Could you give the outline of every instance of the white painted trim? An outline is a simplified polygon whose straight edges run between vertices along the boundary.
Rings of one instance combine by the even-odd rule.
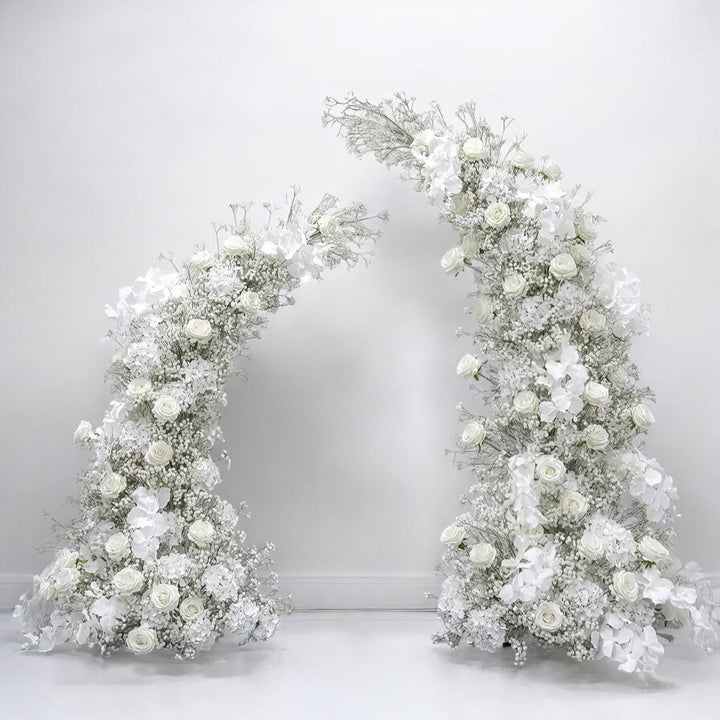
[[[328,575],[289,574],[280,576],[280,592],[285,595],[291,595],[296,609],[300,611],[319,610],[434,610],[434,600],[425,598],[425,592],[438,593],[441,578],[431,575],[410,576]],[[0,611],[12,610],[20,595],[30,589],[32,584],[32,575],[20,575],[0,574]]]
[[[11,611],[14,607],[21,595],[31,589],[33,576],[29,574],[25,575],[19,574],[0,574],[0,611]]]
[[[440,586],[440,578],[433,575],[382,576],[364,575],[320,575],[289,574],[280,576],[280,589],[283,594],[292,596],[296,611],[326,610],[407,610],[434,611],[435,601],[425,597],[425,592],[438,593]],[[20,595],[31,587],[33,576],[18,574],[0,574],[0,611],[12,610]],[[709,573],[713,585],[720,590],[720,573]]]

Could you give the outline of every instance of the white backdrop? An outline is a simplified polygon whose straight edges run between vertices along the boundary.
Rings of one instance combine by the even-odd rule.
[[[252,541],[274,540],[278,572],[289,575],[423,577],[431,573],[440,553],[439,532],[455,516],[466,481],[442,453],[455,442],[455,405],[465,390],[453,369],[465,346],[453,336],[463,317],[464,285],[441,274],[438,258],[455,240],[420,196],[370,159],[358,163],[319,121],[323,97],[352,91],[375,100],[403,88],[424,104],[435,98],[449,111],[470,97],[491,121],[512,114],[535,154],[551,153],[569,179],[594,189],[593,208],[609,219],[602,232],[615,241],[620,261],[639,273],[654,311],[653,334],[635,345],[644,380],[657,390],[656,424],[647,446],[675,477],[681,492],[680,546],[682,553],[718,570],[720,486],[715,459],[719,436],[717,273],[720,145],[717,138],[720,11],[714,2],[361,2],[293,1],[221,2],[6,2],[0,8],[0,278],[2,503],[0,507],[0,576],[21,576],[41,567],[32,549],[52,537],[42,509],[60,514],[86,456],[70,442],[79,419],[99,420],[108,399],[101,375],[112,348],[98,342],[108,328],[101,308],[165,249],[185,256],[198,242],[214,242],[210,222],[224,217],[228,201],[280,201],[291,183],[300,183],[308,205],[328,191],[393,213],[371,267],[333,274],[298,293],[298,305],[275,316],[247,368],[248,384],[234,383],[224,426],[234,462],[221,490],[232,502],[247,499],[255,515],[247,526]]]

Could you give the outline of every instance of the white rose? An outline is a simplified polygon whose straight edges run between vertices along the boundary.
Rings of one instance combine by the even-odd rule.
[[[510,159],[511,165],[515,168],[522,170],[527,170],[533,167],[534,159],[532,155],[517,147]]]
[[[179,611],[182,618],[187,621],[200,620],[205,614],[205,609],[201,598],[197,597],[187,597],[180,605]]]
[[[426,129],[421,131],[414,136],[413,143],[414,146],[419,147],[425,151],[425,155],[431,152],[440,141],[440,139],[432,129]]]
[[[98,485],[98,489],[103,498],[108,499],[115,499],[126,489],[127,483],[124,477],[118,473],[112,471],[108,463],[105,467],[105,475]]]
[[[451,546],[458,547],[465,537],[466,532],[463,526],[457,523],[454,523],[443,530],[440,537],[440,541],[445,544]]]
[[[253,245],[247,238],[237,235],[231,235],[223,241],[223,251],[228,255],[234,257],[250,254],[253,249]]]
[[[206,250],[201,250],[192,255],[189,260],[190,267],[196,270],[201,271],[209,269],[215,263],[215,256],[210,252]]]
[[[130,595],[139,592],[142,588],[144,584],[144,577],[142,573],[136,569],[131,567],[126,567],[114,574],[112,581],[114,586],[120,595]]]
[[[76,567],[76,562],[79,557],[79,553],[76,551],[72,551],[67,548],[63,548],[56,553],[56,557],[53,564],[53,571],[56,571],[66,567]]]
[[[463,270],[465,265],[464,263],[465,259],[464,253],[460,247],[453,247],[445,253],[441,259],[441,268],[448,274],[456,274]]]
[[[655,420],[654,416],[647,406],[641,403],[633,407],[631,413],[634,424],[639,428],[643,430],[647,430],[654,424]]]
[[[625,386],[628,382],[630,378],[627,372],[623,366],[618,365],[610,369],[608,373],[608,378],[615,384],[619,386]]]
[[[569,491],[562,497],[560,505],[562,511],[569,517],[575,519],[579,519],[587,512],[589,505],[588,501],[583,495],[576,491]]]
[[[598,233],[597,228],[597,224],[591,216],[587,214],[584,214],[575,220],[575,230],[578,238],[586,242],[593,242],[597,237]]]
[[[539,405],[539,400],[535,393],[528,390],[518,392],[513,401],[513,406],[516,412],[523,414],[531,414],[537,412]]]
[[[463,235],[462,244],[462,249],[465,257],[471,257],[477,255],[480,249],[480,242],[483,236],[482,232],[479,230],[470,230]]]
[[[466,378],[471,378],[475,376],[480,367],[480,363],[477,357],[466,353],[460,360],[456,368],[456,372],[458,376]]]
[[[507,204],[500,202],[494,202],[485,210],[484,217],[485,221],[493,228],[500,229],[509,224],[511,219],[510,214],[510,209]]]
[[[487,323],[493,318],[493,303],[492,298],[488,295],[482,295],[477,298],[475,306],[475,316],[478,323],[482,325]]]
[[[639,587],[634,573],[620,570],[613,574],[612,583],[612,587],[617,598],[629,602],[633,602],[637,599]]]
[[[570,252],[577,265],[588,265],[592,264],[594,260],[594,256],[591,250],[586,246],[581,244],[577,244],[571,247]]]
[[[544,529],[542,525],[537,525],[532,528],[526,527],[522,527],[522,533],[528,540],[531,544],[535,545],[539,545],[544,535]]]
[[[242,309],[249,313],[257,313],[261,307],[261,300],[260,296],[256,291],[246,290],[241,295],[239,303]]]
[[[553,181],[559,179],[562,175],[562,170],[558,164],[546,157],[542,162],[540,167],[540,171],[544,176]]]
[[[604,315],[593,308],[592,308],[583,312],[580,317],[580,324],[583,329],[592,334],[596,334],[601,332],[605,329],[606,323],[606,319]]]
[[[586,444],[590,449],[597,450],[603,450],[609,445],[609,436],[606,430],[602,426],[595,424],[590,424],[585,430],[584,435]]]
[[[555,632],[560,628],[564,620],[564,616],[560,608],[556,603],[544,601],[538,607],[535,616],[535,624],[542,630],[549,632]]]
[[[472,546],[469,552],[469,559],[477,568],[484,569],[490,567],[493,563],[497,554],[496,550],[490,543],[480,543]]]
[[[130,542],[127,536],[121,531],[110,536],[105,543],[104,547],[109,558],[113,560],[118,560],[123,558],[129,554],[130,550]]]
[[[487,157],[488,152],[482,140],[476,137],[470,137],[463,143],[462,150],[463,154],[471,161],[478,161]]]
[[[594,561],[600,559],[603,554],[603,547],[601,539],[591,531],[585,531],[582,537],[577,542],[577,549],[580,554],[589,560]]]
[[[550,484],[554,484],[560,482],[566,474],[566,467],[562,461],[550,455],[539,456],[536,462],[535,474],[537,479]]]
[[[318,229],[323,237],[334,237],[337,233],[339,229],[339,224],[337,218],[331,214],[324,214],[317,220]]]
[[[486,435],[484,425],[476,421],[472,421],[463,430],[461,437],[463,443],[474,445],[480,445],[484,440]]]
[[[514,273],[505,278],[502,285],[504,293],[510,298],[519,299],[525,295],[529,286],[524,276],[518,273]]]
[[[586,401],[589,405],[600,407],[604,407],[608,405],[610,400],[608,387],[594,381],[590,381],[585,384],[584,397]]]
[[[50,580],[43,580],[39,582],[37,594],[40,600],[44,602],[48,602],[54,600],[56,596],[56,589],[54,583]]]
[[[549,266],[550,272],[556,279],[561,280],[568,279],[576,276],[578,271],[575,261],[570,253],[561,253],[552,259]]]
[[[132,629],[128,634],[126,639],[126,643],[129,649],[135,654],[142,655],[150,653],[157,646],[157,638],[155,630],[145,626],[141,626]]]
[[[179,592],[176,586],[168,584],[159,584],[153,586],[150,593],[150,599],[155,608],[164,612],[169,612],[175,609],[179,601]]]
[[[63,593],[72,590],[77,583],[80,577],[80,572],[74,567],[64,567],[54,577],[55,590],[59,593]]]
[[[82,420],[77,427],[73,436],[73,441],[75,444],[84,445],[90,441],[93,432],[93,428],[90,422],[86,420]]]
[[[458,193],[451,196],[454,212],[458,215],[465,215],[469,209],[471,200],[469,195],[465,193]]]
[[[199,343],[203,343],[207,342],[212,334],[212,327],[207,319],[193,318],[188,321],[185,327],[185,333],[187,337]]]
[[[646,561],[654,563],[659,563],[668,559],[670,554],[668,549],[658,541],[651,537],[646,535],[638,544],[638,550],[640,554]]]
[[[174,397],[167,395],[161,395],[153,405],[152,412],[160,423],[173,422],[178,416],[180,412],[180,405]]]
[[[199,547],[205,547],[210,543],[215,534],[215,530],[212,524],[205,520],[200,519],[194,521],[188,528],[187,534],[188,538]]]
[[[148,463],[155,467],[163,467],[169,463],[173,457],[173,449],[164,440],[158,440],[149,445],[145,458]]]
[[[146,396],[151,390],[152,386],[150,380],[142,377],[131,380],[126,389],[126,394],[133,399],[140,399]]]

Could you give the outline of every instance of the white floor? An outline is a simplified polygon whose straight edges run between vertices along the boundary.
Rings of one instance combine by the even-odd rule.
[[[699,720],[720,718],[720,653],[706,659],[685,640],[669,647],[659,672],[652,676],[627,676],[606,662],[581,665],[555,653],[542,653],[521,669],[513,668],[510,650],[493,656],[464,649],[458,653],[431,644],[429,637],[438,626],[432,613],[298,613],[286,619],[272,641],[239,649],[227,643],[189,664],[162,657],[135,658],[123,653],[104,660],[90,652],[68,648],[43,655],[18,653],[18,633],[13,620],[6,614],[0,616],[0,716],[3,720],[112,718],[200,720],[329,719],[457,720],[491,718],[636,720]]]

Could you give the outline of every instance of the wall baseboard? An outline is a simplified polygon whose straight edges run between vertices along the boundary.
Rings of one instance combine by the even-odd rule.
[[[20,596],[32,588],[32,580],[33,576],[29,574],[25,575],[19,574],[0,574],[0,611],[12,611]]]
[[[332,576],[310,575],[287,575],[280,577],[280,588],[283,593],[292,595],[292,599],[297,610],[434,610],[435,600],[424,597],[426,592],[439,593],[441,581],[439,577],[433,575],[411,576]]]
[[[434,600],[425,598],[425,592],[438,593],[440,586],[440,578],[433,575],[403,576],[376,576],[287,574],[280,577],[280,590],[283,595],[291,595],[296,610],[434,610]],[[0,574],[0,611],[11,611],[21,595],[32,587],[32,574]]]
[[[392,576],[319,575],[290,574],[281,576],[280,589],[283,594],[292,596],[296,611],[323,610],[377,610],[434,611],[435,601],[424,596],[426,592],[437,593],[440,588],[440,577],[432,575]],[[11,611],[20,596],[32,586],[32,576],[19,574],[0,574],[0,611]],[[714,587],[720,589],[720,573],[710,573],[710,578]]]

